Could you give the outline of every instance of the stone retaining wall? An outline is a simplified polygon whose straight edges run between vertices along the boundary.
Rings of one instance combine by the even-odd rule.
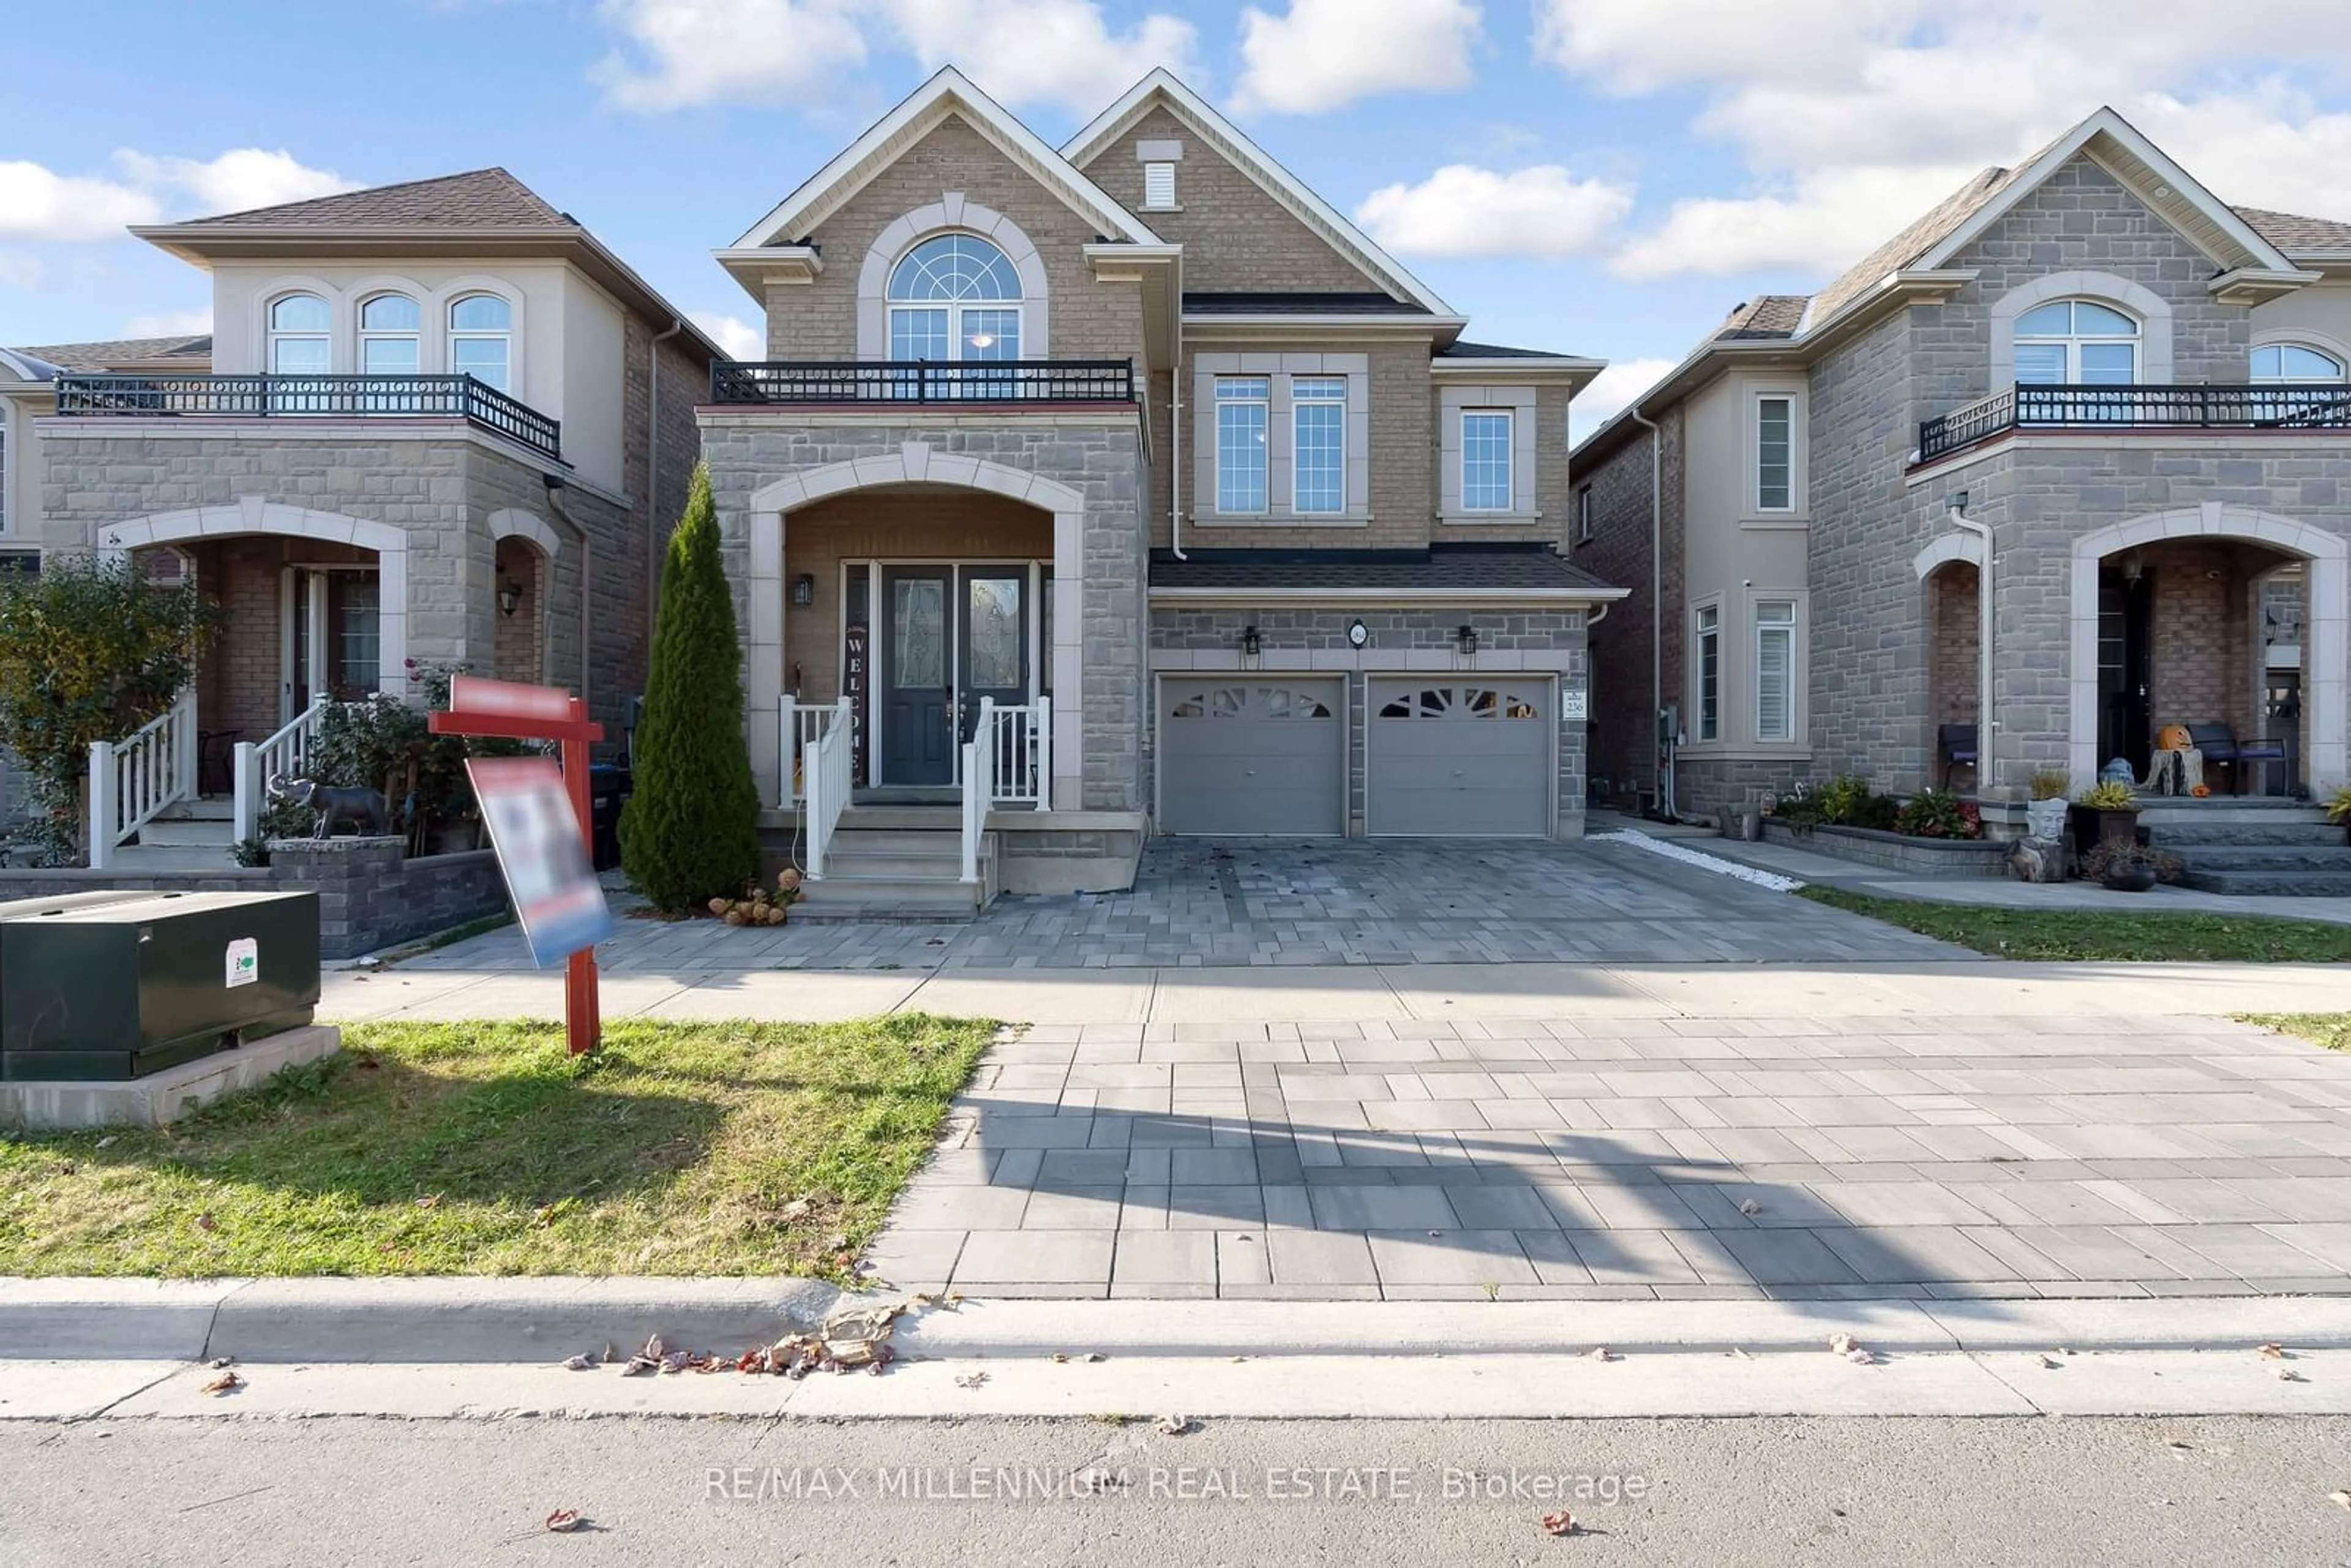
[[[1928,877],[1996,878],[2006,876],[2007,842],[1996,840],[1948,840],[1928,839],[1865,829],[1823,823],[1804,832],[1777,820],[1765,820],[1765,841],[1850,861]]]

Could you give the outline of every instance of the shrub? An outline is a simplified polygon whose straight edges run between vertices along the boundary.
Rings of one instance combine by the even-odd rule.
[[[683,519],[668,541],[644,711],[635,739],[633,790],[619,822],[623,868],[655,905],[684,911],[716,896],[736,896],[758,872],[758,803],[745,738],[741,659],[730,592],[720,559],[718,529],[706,467],[696,467]]]
[[[2351,825],[2351,783],[2336,786],[2325,807],[2325,821],[2337,825]]]
[[[2163,850],[2126,841],[2105,841],[2092,846],[2081,855],[2081,873],[2085,879],[2103,880],[2111,870],[2139,865],[2152,869],[2161,883],[2177,883],[2184,873],[2184,864],[2178,855]]]
[[[2130,785],[2120,780],[2105,780],[2092,786],[2078,797],[2078,804],[2095,810],[2114,810],[2137,809],[2138,803],[2135,790]]]
[[[1929,788],[1900,805],[1895,819],[1895,831],[1906,835],[1928,838],[1971,840],[1983,836],[1979,809],[1971,802],[1962,801],[1951,791]]]
[[[2037,769],[2031,775],[2028,783],[2029,798],[2035,800],[2066,798],[2071,792],[2070,777],[2064,769]]]
[[[81,846],[81,785],[91,744],[120,739],[168,710],[195,674],[197,656],[219,620],[217,608],[190,583],[176,587],[153,586],[130,559],[61,553],[49,556],[37,574],[0,570],[0,746],[16,754],[27,772],[33,816],[25,833],[26,848],[40,864],[73,864]]]

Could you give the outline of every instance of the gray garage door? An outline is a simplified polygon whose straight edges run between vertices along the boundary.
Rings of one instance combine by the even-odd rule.
[[[1369,683],[1365,831],[1374,836],[1548,836],[1551,831],[1554,690],[1549,681],[1419,679],[1374,679]]]
[[[1259,677],[1162,681],[1159,740],[1161,830],[1172,834],[1317,836],[1343,833],[1344,707],[1342,683],[1336,679]]]

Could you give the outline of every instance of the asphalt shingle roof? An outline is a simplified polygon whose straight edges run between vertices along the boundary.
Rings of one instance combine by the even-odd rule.
[[[1776,339],[1792,338],[1797,330],[1812,297],[1802,295],[1765,295],[1735,308],[1714,335],[1716,340]]]
[[[1190,551],[1188,559],[1177,559],[1167,550],[1154,551],[1149,579],[1154,587],[1232,590],[1322,588],[1357,590],[1573,590],[1608,593],[1609,586],[1545,547],[1416,551],[1316,550],[1312,551]]]
[[[2241,206],[2231,209],[2273,245],[2288,255],[2319,253],[2351,254],[2351,223]]]
[[[1556,354],[1549,350],[1458,340],[1437,351],[1437,357],[1473,359],[1548,358],[1570,357]]]
[[[571,229],[579,225],[502,168],[494,167],[462,173],[371,188],[200,219],[176,226],[193,228],[308,226],[329,228],[507,229],[522,228]]]
[[[1183,298],[1184,311],[1193,314],[1428,315],[1427,308],[1416,302],[1399,300],[1380,292],[1254,292],[1203,293],[1187,291]]]
[[[202,365],[209,362],[214,340],[207,334],[24,347],[20,351],[68,371],[100,372],[122,364],[142,364],[158,361],[185,359]]]

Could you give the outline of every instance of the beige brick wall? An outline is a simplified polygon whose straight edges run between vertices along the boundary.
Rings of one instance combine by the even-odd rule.
[[[1978,573],[1971,565],[1948,564],[1936,572],[1926,586],[1931,603],[1928,687],[1933,724],[1970,723],[1977,721],[1980,700],[1979,649],[1980,625]]]
[[[2150,719],[2155,727],[2224,719],[2241,740],[2261,734],[2255,684],[2261,648],[2252,625],[2251,576],[2277,559],[2252,548],[2233,544],[2171,542],[2147,549],[2144,559],[2154,580],[2151,637]]]
[[[546,679],[543,653],[546,615],[549,602],[546,558],[530,541],[517,537],[497,541],[495,556],[495,580],[499,592],[510,582],[523,590],[520,603],[511,617],[500,610],[495,632],[494,674],[497,679],[538,685]]]
[[[1239,169],[1226,161],[1171,112],[1161,107],[1144,117],[1133,131],[1102,151],[1082,171],[1164,238],[1185,246],[1184,284],[1190,292],[1359,291],[1380,289],[1381,285],[1333,249]],[[1185,142],[1176,175],[1178,211],[1143,211],[1143,167],[1134,149],[1138,141],[1170,139]]]
[[[883,229],[898,218],[956,192],[1012,219],[1037,248],[1048,277],[1050,357],[1064,359],[1140,357],[1143,337],[1139,285],[1094,283],[1081,248],[1096,238],[1094,227],[987,142],[958,117],[950,117],[821,224],[810,236],[821,247],[825,269],[812,283],[771,285],[768,298],[768,352],[771,359],[849,359],[857,357],[857,287],[866,254]]]
[[[789,690],[795,670],[799,675],[799,699],[810,704],[831,703],[841,695],[839,675],[843,596],[841,563],[848,560],[1052,560],[1052,516],[992,493],[942,490],[935,495],[852,495],[835,497],[789,515],[786,527],[785,591],[802,572],[815,576],[815,602],[806,610],[787,604],[785,612],[786,684]]]

